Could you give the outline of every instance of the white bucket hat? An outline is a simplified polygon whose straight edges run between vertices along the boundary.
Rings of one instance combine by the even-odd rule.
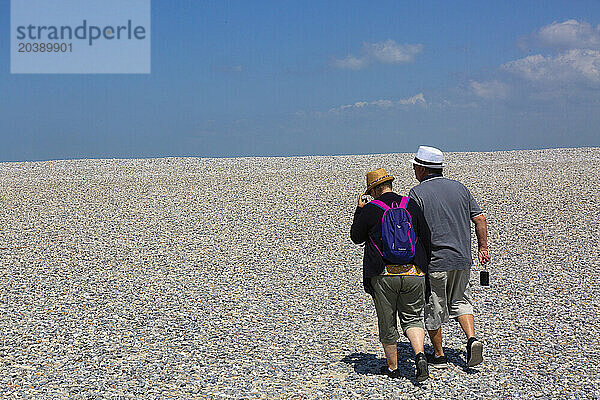
[[[436,148],[428,146],[420,146],[415,157],[412,161],[413,165],[417,165],[429,168],[441,169],[447,165],[443,161],[443,152]]]

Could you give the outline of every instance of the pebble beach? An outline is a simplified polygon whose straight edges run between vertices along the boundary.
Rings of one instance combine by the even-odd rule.
[[[399,364],[404,376],[395,380],[377,374],[385,361],[377,335],[377,322],[372,300],[362,289],[362,248],[350,242],[349,231],[358,194],[364,192],[366,171],[382,167],[395,176],[394,191],[405,195],[416,183],[410,162],[414,154],[248,158],[181,158],[0,163],[0,399],[475,399],[600,399],[600,147],[480,153],[446,153],[446,176],[461,181],[469,188],[488,218],[490,261],[490,287],[479,286],[480,265],[474,264],[471,277],[477,334],[484,342],[484,363],[472,369],[466,368],[465,339],[456,321],[443,326],[444,343],[450,366],[446,371],[430,368],[431,378],[420,386],[415,382],[413,355],[406,338],[398,342]]]

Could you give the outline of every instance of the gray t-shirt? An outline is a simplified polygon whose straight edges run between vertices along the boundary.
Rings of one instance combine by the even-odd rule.
[[[470,220],[483,212],[467,188],[462,183],[440,176],[434,176],[425,180],[410,190],[409,196],[418,202],[423,211],[431,232],[432,254],[429,270],[434,271],[462,270],[470,268],[473,262],[471,252],[471,235]]]

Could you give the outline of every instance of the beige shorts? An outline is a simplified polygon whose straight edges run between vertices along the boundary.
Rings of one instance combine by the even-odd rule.
[[[443,323],[448,322],[449,318],[456,318],[462,315],[469,314],[473,314],[473,309],[470,285],[470,269],[464,270],[457,270],[438,272],[430,272],[429,277],[431,288],[431,293],[429,300],[425,306],[425,325],[427,330],[437,330]]]

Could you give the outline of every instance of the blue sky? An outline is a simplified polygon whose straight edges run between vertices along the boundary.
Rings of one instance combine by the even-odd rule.
[[[0,0],[0,18],[4,39],[0,43],[0,139],[0,161],[87,158],[193,156],[210,157],[413,152],[419,144],[433,145],[448,151],[482,151],[563,147],[600,146],[600,1],[501,1],[486,2],[330,1],[152,1],[152,73],[148,75],[10,75],[10,1]]]

